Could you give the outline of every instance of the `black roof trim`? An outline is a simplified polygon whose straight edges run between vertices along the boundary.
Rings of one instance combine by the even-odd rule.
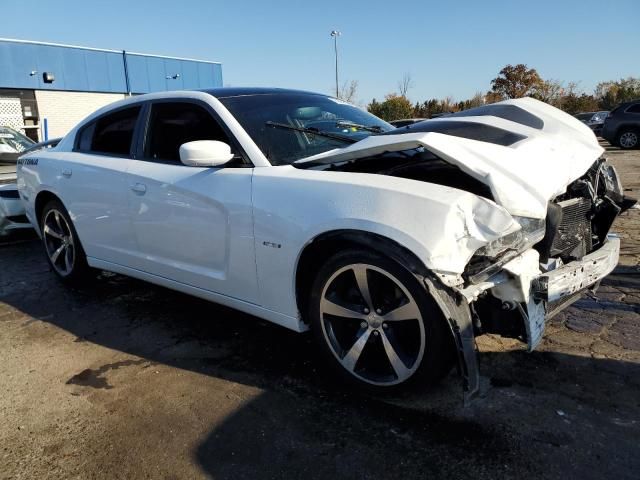
[[[320,93],[301,90],[279,88],[257,87],[224,87],[218,88],[200,90],[217,98],[223,98],[241,96],[266,95],[273,95],[288,94],[328,96]]]

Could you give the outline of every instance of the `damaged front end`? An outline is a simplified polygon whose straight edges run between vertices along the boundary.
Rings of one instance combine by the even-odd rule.
[[[563,194],[550,201],[544,228],[536,233],[539,241],[523,251],[506,248],[480,249],[469,263],[463,275],[464,284],[455,289],[468,304],[474,335],[492,333],[521,340],[531,352],[542,340],[546,321],[579,298],[588,289],[595,291],[600,281],[617,266],[620,248],[620,239],[609,233],[616,216],[633,205],[635,200],[625,197],[614,167],[601,157],[589,169],[585,175],[571,183]],[[479,382],[477,378],[465,380],[465,401],[469,400],[476,393]],[[476,362],[467,352],[464,360],[467,364]],[[477,367],[466,365],[467,372],[477,372]]]
[[[430,120],[378,136],[372,136],[348,147],[301,160],[302,166],[397,177],[465,191],[482,198],[506,212],[516,227],[479,245],[467,241],[467,249],[458,249],[457,263],[431,251],[425,262],[434,275],[424,279],[425,286],[436,300],[449,324],[457,345],[460,370],[464,380],[465,403],[478,392],[479,378],[474,338],[478,334],[493,333],[523,341],[531,352],[541,342],[546,320],[574,301],[587,289],[595,289],[601,280],[616,267],[620,249],[620,240],[609,233],[616,216],[636,202],[625,197],[615,169],[602,156],[604,151],[588,128],[567,114],[541,102],[526,98],[502,102],[458,113],[443,120]],[[470,227],[480,231],[490,220],[491,209],[465,216],[465,228],[452,235],[437,228],[427,232],[429,242],[436,238],[450,246],[472,238]]]
[[[545,321],[573,302],[587,289],[595,289],[601,279],[617,266],[620,245],[619,239],[608,232],[618,214],[636,202],[624,197],[615,169],[603,158],[599,158],[585,174],[568,186],[566,192],[549,202],[543,237],[531,248],[516,254],[508,248],[493,258],[480,251],[473,257],[464,274],[465,284],[459,291],[473,308],[475,333],[494,333],[523,340],[531,351],[539,344],[543,334]]]

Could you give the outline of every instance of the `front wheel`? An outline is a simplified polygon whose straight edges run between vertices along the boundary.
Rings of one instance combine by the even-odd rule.
[[[388,391],[420,381],[426,384],[433,383],[443,377],[451,368],[454,359],[452,337],[439,309],[424,287],[410,271],[395,261],[372,252],[353,250],[337,254],[330,258],[319,272],[312,288],[308,312],[315,338],[323,356],[342,378],[353,384],[379,391]]]
[[[43,209],[40,223],[41,227],[43,244],[48,261],[51,267],[60,279],[67,283],[76,283],[87,278],[90,271],[83,248],[67,211],[59,200],[50,200]]]

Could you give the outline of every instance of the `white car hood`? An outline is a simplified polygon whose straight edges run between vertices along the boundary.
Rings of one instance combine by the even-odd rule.
[[[331,163],[375,156],[384,152],[399,151],[423,147],[448,162],[489,186],[496,202],[514,215],[536,218],[546,217],[547,203],[556,196],[564,192],[569,184],[584,174],[588,169],[604,152],[592,131],[580,121],[565,113],[542,102],[529,98],[501,102],[494,105],[514,105],[538,118],[544,124],[540,129],[507,119],[489,115],[444,117],[430,122],[446,121],[482,123],[527,137],[507,147],[501,145],[434,132],[371,136],[346,148],[337,149],[299,160],[298,164],[313,162]]]

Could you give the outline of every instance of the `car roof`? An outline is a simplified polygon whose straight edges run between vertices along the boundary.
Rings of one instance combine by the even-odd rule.
[[[265,95],[311,95],[326,96],[320,93],[301,90],[280,88],[258,87],[223,87],[219,88],[201,90],[217,98],[224,98],[240,96]]]
[[[636,99],[631,101],[621,103],[620,102],[619,107],[626,107],[635,104],[640,103],[640,99]]]

